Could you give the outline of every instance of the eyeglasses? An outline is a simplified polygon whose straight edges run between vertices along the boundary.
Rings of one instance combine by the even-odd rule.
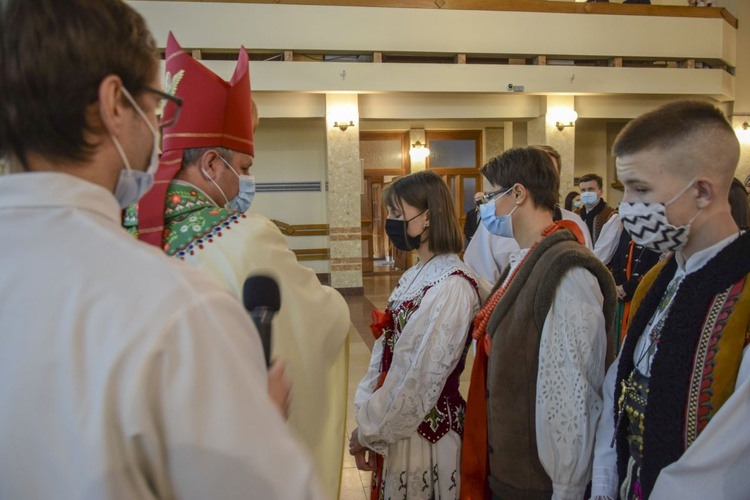
[[[484,204],[489,202],[498,195],[506,193],[513,188],[501,188],[495,191],[487,193],[483,193],[479,200],[477,202],[478,205]]]
[[[159,126],[162,128],[171,127],[177,122],[183,103],[182,99],[178,97],[150,87],[144,87],[145,91],[155,94],[161,98],[160,104],[156,108],[155,112],[159,120]]]

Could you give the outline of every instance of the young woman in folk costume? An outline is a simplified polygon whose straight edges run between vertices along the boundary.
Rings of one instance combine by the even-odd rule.
[[[459,392],[459,381],[471,339],[471,323],[480,306],[480,279],[455,255],[463,249],[461,230],[455,215],[449,190],[441,178],[433,172],[423,171],[399,179],[385,191],[384,200],[388,210],[386,231],[394,246],[404,251],[417,250],[419,263],[405,272],[391,295],[385,313],[375,311],[373,329],[376,339],[368,372],[359,385],[355,398],[358,428],[352,432],[350,450],[361,470],[374,470],[372,499],[458,499],[460,484],[460,462],[465,403]]]

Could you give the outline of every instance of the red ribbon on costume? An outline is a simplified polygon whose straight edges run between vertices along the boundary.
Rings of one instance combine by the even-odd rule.
[[[372,333],[376,340],[380,338],[386,330],[392,330],[394,326],[392,315],[387,311],[381,311],[376,309],[372,311],[372,323],[370,326]],[[371,492],[371,500],[379,500],[382,486],[382,476],[384,467],[384,463],[382,455],[376,453],[376,466],[373,474],[375,480]],[[390,363],[388,361],[381,371],[378,381],[375,388],[375,392],[383,386]]]

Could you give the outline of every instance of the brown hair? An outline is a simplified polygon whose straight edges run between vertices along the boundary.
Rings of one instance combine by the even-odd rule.
[[[618,135],[613,145],[612,152],[613,156],[620,157],[636,153],[657,146],[663,149],[669,149],[682,143],[696,133],[701,133],[708,129],[714,128],[728,133],[737,140],[731,126],[721,110],[708,102],[693,100],[683,100],[669,103],[642,115],[629,122]]]
[[[586,174],[579,178],[579,185],[584,182],[596,181],[594,182],[596,182],[599,189],[600,190],[604,189],[603,188],[603,180],[601,176],[591,173],[593,174]]]
[[[107,75],[117,75],[134,97],[153,81],[158,69],[156,44],[143,19],[133,8],[119,0],[3,0],[0,9],[0,156],[15,159],[26,169],[28,153],[35,153],[49,159],[68,161],[86,161],[96,146],[85,139],[84,132],[95,132],[86,117],[88,106],[98,101],[98,86]]]
[[[399,178],[383,192],[383,201],[389,208],[403,210],[402,201],[421,211],[425,210],[429,211],[429,228],[427,232],[428,249],[436,254],[460,253],[463,249],[463,239],[460,227],[454,209],[450,190],[441,177],[428,169]]]
[[[513,148],[491,159],[479,170],[493,185],[504,188],[509,188],[517,183],[523,185],[530,194],[534,205],[554,211],[557,203],[559,188],[559,174],[553,164],[552,159],[548,153],[534,146],[522,148]]]
[[[564,208],[569,211],[570,211],[574,210],[573,203],[574,199],[579,196],[580,196],[580,193],[576,191],[572,191],[567,194],[567,195],[564,202]]]
[[[563,168],[562,167],[562,162],[560,153],[554,148],[550,146],[546,145],[534,145],[530,147],[543,151],[550,155],[556,162],[558,169],[558,175],[559,173],[559,169]]]

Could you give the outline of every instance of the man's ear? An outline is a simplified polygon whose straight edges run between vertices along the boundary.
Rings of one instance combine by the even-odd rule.
[[[115,75],[107,75],[100,83],[98,89],[98,101],[92,105],[98,107],[96,109],[102,128],[114,136],[120,135],[123,129],[125,121],[125,108],[129,106],[123,98],[122,89],[123,85],[119,76]],[[93,120],[92,125],[97,124]]]
[[[697,195],[696,202],[697,208],[702,209],[711,204],[714,200],[716,196],[716,188],[711,180],[704,178],[699,178],[695,184],[697,191]]]
[[[203,153],[199,160],[200,167],[210,178],[216,180],[218,173],[218,168],[221,168],[217,164],[217,160],[220,162],[218,150],[210,149]]]

